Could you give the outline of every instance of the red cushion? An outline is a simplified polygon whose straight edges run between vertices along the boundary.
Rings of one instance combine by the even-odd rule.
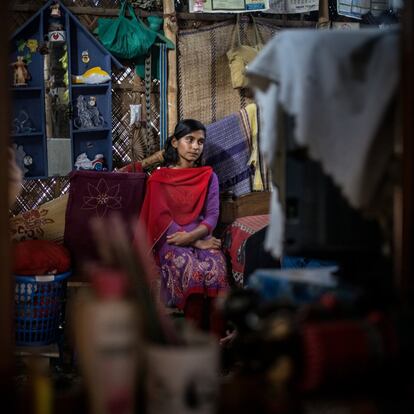
[[[19,275],[35,275],[58,274],[69,270],[70,266],[70,255],[68,250],[63,246],[47,240],[25,240],[13,245],[13,273]]]

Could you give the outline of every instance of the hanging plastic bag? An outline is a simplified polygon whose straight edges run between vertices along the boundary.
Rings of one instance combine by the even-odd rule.
[[[132,18],[130,19],[125,16],[127,4],[127,0],[123,0],[121,5],[118,18],[114,19],[106,18],[99,18],[98,21],[97,33],[100,40],[107,50],[117,57],[123,59],[133,59],[147,54],[152,45],[157,37],[157,33],[149,29],[135,14],[134,10],[130,4],[128,4],[128,9]]]
[[[258,30],[253,17],[252,18],[255,37],[255,43],[251,46],[241,44],[239,22],[239,15],[237,15],[237,20],[232,39],[232,47],[227,53],[227,57],[229,61],[232,85],[235,89],[248,87],[248,80],[245,75],[246,66],[255,58],[257,54],[263,47]]]

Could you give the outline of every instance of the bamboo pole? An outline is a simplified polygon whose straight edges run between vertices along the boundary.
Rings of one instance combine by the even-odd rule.
[[[329,1],[327,0],[320,0],[319,5],[319,17],[317,27],[320,29],[329,29],[330,25],[329,16]]]
[[[164,22],[164,31],[167,38],[171,40],[176,49],[168,51],[168,86],[167,91],[168,99],[167,97],[168,105],[168,133],[172,134],[178,119],[177,114],[177,55],[176,50],[177,20],[175,12],[174,0],[163,0]]]

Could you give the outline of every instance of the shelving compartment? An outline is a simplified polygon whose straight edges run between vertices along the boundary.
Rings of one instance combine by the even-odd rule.
[[[65,175],[70,168],[75,169],[75,163],[78,156],[85,153],[87,158],[84,162],[93,161],[97,154],[103,154],[106,168],[112,170],[112,121],[111,80],[112,66],[123,67],[82,24],[61,1],[49,1],[12,35],[10,59],[10,81],[9,85],[13,98],[12,116],[10,130],[14,144],[23,147],[23,151],[31,156],[32,164],[25,167],[29,169],[24,178],[38,178],[57,175]],[[26,66],[33,78],[18,86],[12,81],[23,80],[21,64],[18,74],[13,68],[13,63],[17,61],[17,56],[28,55],[29,48],[31,62]],[[90,107],[86,115],[90,119],[85,122],[80,122],[78,110],[79,103],[85,106],[89,103]],[[107,73],[94,72],[84,73],[95,67],[99,67]],[[72,82],[75,76],[85,75],[80,83]],[[94,105],[90,105],[91,97],[95,100]],[[95,84],[89,83],[103,80],[105,81]]]
[[[19,88],[12,88],[13,108],[12,106],[11,131],[12,135],[22,135],[43,134],[44,116],[43,93],[42,88],[26,88],[21,87]]]
[[[47,176],[47,166],[45,146],[43,140],[43,135],[32,135],[28,136],[20,136],[14,137],[14,142],[17,146],[17,151],[16,158],[24,162],[24,166],[27,170],[24,174],[24,178],[43,178]],[[23,159],[23,155],[27,156],[26,160]],[[21,152],[24,151],[24,154]]]
[[[79,85],[76,87],[72,87],[72,106],[73,110],[72,125],[73,133],[89,130],[99,130],[111,128],[111,101],[109,96],[110,92],[109,85],[104,86],[100,85],[96,86],[92,85]]]
[[[108,128],[94,131],[89,130],[83,131],[79,131],[73,134],[73,148],[74,158],[73,163],[75,164],[77,157],[83,153],[85,153],[88,159],[92,161],[94,160],[97,154],[103,154],[105,161],[105,167],[112,171],[112,146],[110,141],[111,139],[111,130]]]
[[[100,67],[109,74],[111,73],[111,62],[110,57],[107,53],[94,37],[81,26],[75,23],[70,26],[70,39],[71,49],[70,53],[71,69],[72,75],[81,75],[86,71],[94,67]],[[82,61],[82,54],[86,52],[90,60],[86,63]]]
[[[43,43],[43,37],[40,29],[41,27],[41,17],[39,15],[33,17],[21,30],[13,35],[10,47],[11,53],[9,58],[10,64],[10,86],[13,87],[14,71],[13,63],[17,62],[18,56],[22,56],[27,63],[27,69],[31,77],[27,82],[28,87],[43,87],[43,56],[38,51],[38,47]],[[17,86],[20,88],[25,88],[25,86]]]

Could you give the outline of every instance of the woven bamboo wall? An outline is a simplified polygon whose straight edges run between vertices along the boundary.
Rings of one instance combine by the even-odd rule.
[[[141,103],[145,112],[145,90],[144,84],[134,73],[133,68],[125,64],[126,70],[113,74],[112,114],[113,166],[116,168],[149,155],[159,149],[159,83],[156,79],[152,84],[151,97],[151,133],[149,139],[146,135],[144,127],[140,130],[129,127],[130,111],[129,105],[135,103]],[[68,177],[56,177],[43,180],[26,180],[23,185],[23,190],[11,212],[14,215],[35,207],[68,191]],[[62,0],[66,6],[75,8],[77,17],[85,27],[92,31],[96,28],[98,16],[105,8],[114,10],[119,6],[119,0]],[[46,0],[12,0],[12,31],[19,27],[39,9],[43,6]],[[191,19],[186,20],[179,19],[179,26],[181,30],[206,28],[207,26],[214,25],[214,21]],[[242,93],[240,97],[241,107],[247,103],[247,98]],[[246,30],[242,23],[242,38],[246,36]],[[96,16],[93,12],[94,7],[97,11]],[[271,34],[277,29],[270,29]],[[146,118],[146,113],[142,116]]]
[[[145,90],[144,83],[134,74],[134,70],[126,65],[126,70],[114,73],[112,79],[113,86],[112,103],[113,167],[119,167],[132,161],[141,159],[158,149],[159,135],[159,100],[158,81],[153,81],[151,96],[151,120],[152,132],[150,142],[146,141],[145,130],[134,132],[129,125],[130,113],[129,105],[133,103],[142,103],[145,109]],[[55,177],[41,180],[25,180],[23,184],[23,190],[10,213],[14,215],[27,210],[68,192],[68,177]],[[11,5],[12,9],[12,20],[11,27],[12,33],[17,29],[40,8],[44,5],[45,1],[39,0],[13,0]],[[118,5],[118,0],[64,0],[63,3],[68,6],[107,8],[115,9]],[[93,32],[97,24],[97,16],[88,14],[76,13],[77,17],[86,28]]]

